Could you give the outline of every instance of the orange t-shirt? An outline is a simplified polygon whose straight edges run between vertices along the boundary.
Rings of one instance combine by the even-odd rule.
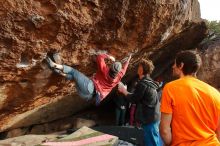
[[[162,95],[161,112],[166,113],[172,114],[172,120],[171,124],[172,134],[172,146],[219,146],[220,144],[216,136],[215,131],[216,131],[220,114],[220,93],[216,89],[205,83],[193,77],[187,76],[171,82],[164,87]]]

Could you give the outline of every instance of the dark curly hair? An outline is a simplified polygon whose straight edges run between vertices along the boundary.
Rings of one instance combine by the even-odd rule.
[[[202,63],[202,61],[200,55],[199,56],[198,52],[190,50],[186,50],[188,51],[183,51],[179,52],[176,56],[176,59],[175,59],[177,67],[178,67],[182,64],[180,63],[183,63],[183,70],[182,68],[184,75],[190,75],[196,73],[199,69]]]

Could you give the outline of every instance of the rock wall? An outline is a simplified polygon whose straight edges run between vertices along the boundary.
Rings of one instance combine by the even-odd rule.
[[[204,43],[199,47],[200,49],[203,64],[202,67],[198,73],[198,78],[199,78],[204,81],[213,86],[220,91],[220,37],[218,37],[212,40],[209,40]]]
[[[86,102],[80,99],[75,92],[74,83],[66,80],[50,71],[44,60],[47,53],[55,52],[59,52],[62,57],[65,64],[72,65],[90,77],[95,72],[96,64],[92,61],[93,55],[97,52],[107,52],[115,56],[117,60],[121,60],[131,52],[135,53],[132,59],[130,67],[134,66],[138,59],[142,57],[149,57],[155,61],[157,65],[167,67],[168,63],[163,61],[169,59],[169,55],[173,56],[173,51],[192,48],[206,36],[206,28],[204,24],[200,22],[200,12],[198,0],[188,1],[190,0],[134,0],[52,0],[5,0],[0,2],[1,7],[0,10],[0,131],[4,131],[20,127],[25,127],[30,125],[42,123],[68,116],[90,105],[90,102]],[[168,47],[174,44],[179,47]]]

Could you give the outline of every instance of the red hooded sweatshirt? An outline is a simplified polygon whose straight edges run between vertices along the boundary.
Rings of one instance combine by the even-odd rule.
[[[111,91],[120,81],[124,75],[127,69],[130,59],[126,62],[121,70],[116,76],[114,79],[109,76],[109,67],[106,65],[105,60],[107,58],[109,58],[109,56],[105,54],[102,54],[98,55],[96,60],[97,62],[98,69],[96,73],[92,79],[94,83],[97,92],[98,91],[100,94],[100,101],[102,101]]]

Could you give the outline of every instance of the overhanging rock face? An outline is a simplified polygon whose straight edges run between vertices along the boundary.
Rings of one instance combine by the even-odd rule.
[[[48,52],[59,52],[62,57],[65,64],[72,65],[90,77],[95,71],[95,64],[92,60],[94,52],[108,52],[115,56],[119,61],[131,52],[135,53],[131,63],[131,67],[145,53],[144,57],[149,56],[154,60],[158,50],[169,50],[168,46],[176,41],[172,39],[180,36],[179,40],[180,42],[179,50],[192,48],[205,37],[206,29],[205,25],[200,22],[200,13],[198,1],[174,0],[147,0],[106,0],[102,1],[96,0],[42,0],[5,0],[0,2],[1,7],[0,14],[0,131],[42,123],[68,116],[90,105],[92,103],[81,100],[76,94],[73,82],[67,81],[57,75],[52,73],[43,60],[45,56]],[[190,44],[185,43],[184,39],[181,41],[181,33],[186,32],[189,27],[195,30],[192,38]],[[156,63],[160,61],[155,59]],[[188,36],[190,36],[190,30]]]

